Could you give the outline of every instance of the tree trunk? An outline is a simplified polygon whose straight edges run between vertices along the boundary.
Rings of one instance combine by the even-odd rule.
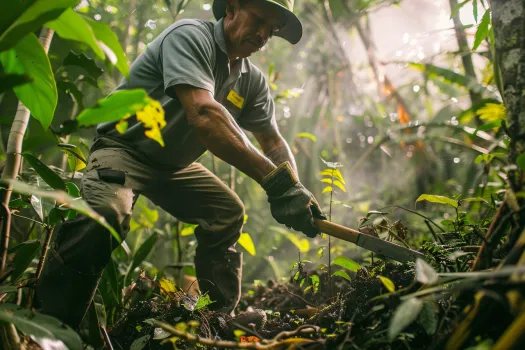
[[[525,0],[492,0],[492,12],[497,60],[501,64],[494,69],[500,69],[502,74],[503,92],[503,98],[507,113],[507,133],[511,140],[509,148],[509,160],[511,164],[516,164],[517,157],[525,151],[525,31]],[[513,191],[518,192],[524,190],[523,171],[517,169],[509,171],[509,181]]]
[[[30,113],[26,106],[19,102],[16,115],[12,125],[8,140],[6,154],[6,160],[5,167],[2,173],[2,180],[12,180],[16,179],[20,168],[22,147],[23,140],[27,127],[29,121]],[[0,277],[4,272],[8,246],[9,242],[9,233],[10,213],[8,209],[8,204],[11,197],[11,190],[9,186],[6,190],[1,192],[0,196],[4,212],[2,219],[2,242],[0,246]],[[40,34],[40,41],[46,53],[48,52],[54,31],[47,28],[43,28]]]

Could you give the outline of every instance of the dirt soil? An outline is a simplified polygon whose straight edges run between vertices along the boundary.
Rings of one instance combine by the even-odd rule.
[[[263,309],[267,316],[267,321],[262,328],[254,331],[244,329],[246,336],[255,336],[261,339],[271,339],[281,332],[293,330],[302,325],[311,325],[318,326],[319,332],[304,336],[317,341],[303,348],[313,349],[358,348],[389,349],[406,349],[409,341],[411,349],[427,349],[429,337],[421,326],[416,323],[406,329],[406,337],[389,344],[386,335],[393,310],[401,303],[397,295],[384,296],[388,291],[377,275],[385,276],[394,283],[396,290],[404,288],[410,291],[418,287],[414,281],[413,267],[388,263],[378,262],[366,270],[362,269],[349,281],[339,277],[333,277],[331,291],[328,273],[320,271],[304,272],[305,282],[302,286],[292,278],[285,284],[268,281],[266,285],[259,285],[244,295],[239,304],[237,312],[255,309]],[[202,337],[239,341],[227,324],[229,316],[204,309],[192,313],[183,306],[184,301],[176,303],[167,301],[157,296],[147,301],[140,302],[125,314],[110,331],[109,335],[115,349],[130,349],[135,340],[142,337],[148,338],[144,349],[173,349],[173,345],[169,343],[161,344],[161,340],[153,339],[155,330],[143,321],[152,318],[172,324],[197,320],[195,331]],[[315,294],[313,288],[303,291],[309,286],[310,276],[316,274],[320,280],[319,287]],[[179,340],[175,343],[179,349],[194,348],[195,346]],[[157,333],[157,337],[168,337]]]

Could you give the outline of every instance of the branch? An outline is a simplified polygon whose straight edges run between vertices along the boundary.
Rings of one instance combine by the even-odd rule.
[[[205,345],[219,348],[240,349],[258,349],[256,350],[264,349],[276,349],[282,346],[289,345],[289,346],[309,343],[313,343],[315,341],[309,339],[299,338],[287,339],[279,342],[278,340],[284,337],[296,336],[301,333],[312,333],[312,331],[305,331],[312,328],[313,332],[318,332],[319,327],[310,325],[304,325],[298,328],[294,331],[279,333],[274,339],[267,341],[267,344],[263,344],[259,342],[252,342],[242,343],[231,341],[219,340],[215,340],[207,338],[203,338],[197,335],[188,333],[188,332],[179,330],[165,323],[155,320],[151,322],[153,326],[159,327],[167,331],[192,343]]]

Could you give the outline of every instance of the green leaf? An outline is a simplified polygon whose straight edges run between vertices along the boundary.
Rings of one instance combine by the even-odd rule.
[[[315,275],[311,275],[310,278],[313,288],[314,292],[315,295],[318,292],[319,288],[320,281],[319,276]]]
[[[17,292],[18,290],[18,288],[14,286],[8,285],[0,285],[0,294],[9,293]]]
[[[465,198],[460,201],[463,202],[483,202],[487,204],[490,204],[484,198],[480,197],[468,197],[470,198]]]
[[[322,193],[331,192],[333,191],[333,187],[331,186],[326,186],[322,191]]]
[[[516,158],[516,162],[519,168],[523,171],[525,171],[525,152],[523,153],[522,153]]]
[[[68,160],[68,165],[71,171],[73,172],[81,170],[85,168],[87,164],[87,161],[83,153],[80,148],[75,145],[69,144],[60,143],[56,146],[60,147],[63,152],[67,154]]]
[[[458,74],[451,70],[443,68],[429,64],[411,63],[408,66],[424,73],[431,79],[436,79],[436,81],[440,81],[437,78],[443,79],[446,83],[454,84],[468,89],[474,92],[482,94],[485,93],[490,93],[485,86],[481,85],[477,80],[469,76]]]
[[[475,20],[476,24],[478,21],[478,4],[477,0],[473,0],[472,2],[473,8],[473,16]]]
[[[0,74],[0,94],[1,94],[17,86],[18,86],[33,82],[33,79],[29,76],[25,74]]]
[[[334,180],[333,185],[335,185],[344,192],[346,192],[345,186],[338,180]]]
[[[151,335],[146,335],[137,339],[131,344],[130,349],[131,350],[142,350],[148,343],[151,337]]]
[[[275,77],[275,65],[272,61],[272,63],[270,63],[268,73],[269,81],[272,82],[274,81]]]
[[[351,280],[350,276],[344,271],[343,270],[339,270],[335,272],[331,275],[334,276],[338,276],[343,278],[349,281]]]
[[[476,129],[473,134],[474,135],[476,135],[478,131],[488,131],[497,128],[501,127],[502,121],[503,120],[499,120],[491,122],[482,125],[477,128]]]
[[[310,133],[306,132],[303,132],[296,134],[296,138],[307,138],[315,142],[317,141],[317,137],[314,135]]]
[[[38,252],[40,247],[40,242],[35,240],[31,240],[22,243],[16,247],[15,254],[16,254],[13,261],[13,271],[11,275],[11,280],[14,281],[23,274],[30,264]]]
[[[415,272],[415,276],[417,281],[423,284],[428,285],[432,285],[438,282],[438,275],[434,269],[426,262],[422,259],[418,258],[416,261]]]
[[[104,52],[99,45],[91,28],[81,15],[77,13],[72,9],[68,9],[62,13],[60,17],[55,20],[46,23],[46,26],[54,30],[61,38],[80,42],[88,45],[99,58],[103,60],[105,56]]]
[[[207,294],[203,295],[200,295],[194,308],[193,311],[196,311],[205,307],[215,302],[211,300],[209,295]]]
[[[158,233],[154,233],[144,241],[135,254],[132,259],[132,263],[130,264],[127,272],[125,278],[126,282],[129,274],[145,260],[152,250],[156,243],[158,238]]]
[[[194,234],[194,232],[195,228],[199,225],[193,224],[187,224],[185,223],[182,230],[181,231],[180,235],[183,236],[189,236]]]
[[[458,202],[454,200],[447,197],[437,195],[423,194],[417,198],[416,202],[425,200],[430,202],[444,204],[449,205],[455,208],[459,207],[458,206]]]
[[[36,30],[45,23],[58,17],[67,9],[77,4],[79,0],[55,0],[51,1],[47,0],[25,1],[15,0],[17,1],[6,1],[2,6],[2,10],[0,14],[0,52],[13,47],[26,35]]]
[[[19,99],[30,111],[32,116],[39,121],[46,130],[51,123],[57,103],[58,94],[54,77],[49,60],[38,38],[33,34],[29,34],[18,42],[14,50],[10,50],[0,54],[0,61],[4,68],[6,74],[12,73],[16,74],[25,73],[34,80],[30,83],[14,87],[14,91]]]
[[[419,316],[416,323],[420,324],[428,335],[432,335],[436,332],[438,324],[438,313],[434,305],[434,303],[430,302],[424,302],[423,307]]]
[[[63,191],[46,191],[17,180],[0,180],[0,185],[6,186],[2,184],[8,183],[12,188],[13,192],[28,195],[33,195],[39,197],[52,199],[66,207],[73,209],[86,216],[89,217],[110,231],[114,238],[120,243],[122,240],[119,235],[112,226],[108,224],[104,217],[95,212],[85,201],[80,198],[74,198],[68,195]]]
[[[332,265],[337,265],[347,269],[351,271],[356,272],[361,269],[361,266],[356,262],[346,257],[342,256],[337,256],[332,263]]]
[[[252,239],[249,233],[241,233],[240,237],[238,241],[238,244],[242,246],[250,255],[255,256],[256,254],[256,250]]]
[[[84,96],[75,83],[72,82],[68,80],[60,80],[56,81],[57,90],[58,89],[66,94],[70,95],[73,101],[74,101],[78,104],[78,108],[80,111],[84,109],[85,108],[83,102],[83,96]]]
[[[334,168],[334,169],[329,168],[319,172],[319,175],[324,176],[330,177],[331,178],[333,177],[337,179],[343,183],[344,184],[346,184],[342,174],[339,170]]]
[[[74,66],[82,68],[94,81],[94,87],[98,87],[96,80],[105,72],[99,68],[93,59],[89,58],[84,54],[76,54],[72,52],[69,52],[67,57],[63,60],[63,66]],[[90,83],[93,85],[93,82]]]
[[[129,68],[126,56],[124,51],[119,42],[118,38],[111,28],[105,23],[96,21],[87,17],[83,17],[85,21],[89,24],[93,31],[97,40],[104,43],[108,48],[112,50],[116,58],[116,63],[112,62],[115,66],[125,77],[129,77]]]
[[[421,311],[423,307],[423,302],[416,298],[412,298],[403,302],[395,311],[391,319],[388,331],[388,337],[391,342],[398,336],[398,334],[402,331],[413,322],[415,321]]]
[[[100,123],[117,121],[127,116],[131,115],[144,108],[149,102],[147,93],[142,89],[135,89],[133,90],[126,90],[116,91],[106,98],[98,101],[98,102],[93,108],[87,108],[79,114],[76,120],[80,126],[89,126],[96,125]]]
[[[395,292],[395,286],[393,282],[388,278],[383,276],[378,275],[378,277],[383,285],[388,291],[392,293]]]
[[[322,258],[324,254],[324,247],[319,247],[321,248],[318,248],[317,252],[317,256],[320,258]]]
[[[296,234],[289,232],[285,233],[285,235],[288,240],[294,244],[301,253],[305,253],[309,251],[310,249],[310,244],[309,240],[305,238],[299,239],[296,235]]]
[[[457,5],[452,9],[450,19],[452,19],[459,11],[459,10],[469,2],[472,0],[465,0],[463,1]]]
[[[50,339],[63,342],[63,344],[56,344],[57,348],[64,348],[66,347],[70,350],[82,350],[83,348],[81,340],[78,334],[67,325],[55,318],[47,315],[41,314],[30,309],[21,308],[17,305],[5,303],[0,305],[0,321],[14,324],[15,327],[26,336],[32,336],[38,344],[45,339]]]
[[[489,33],[489,26],[491,22],[490,13],[490,7],[485,13],[482,18],[475,35],[475,40],[472,49],[472,51],[474,51],[478,48],[482,41],[486,38]]]
[[[474,161],[476,163],[474,164],[479,164],[484,161],[484,162],[488,164],[494,159],[495,155],[493,154],[481,154],[476,157]]]
[[[50,186],[55,189],[66,191],[66,186],[62,178],[41,161],[32,155],[27,153],[22,153],[22,155],[27,162],[31,165],[44,181]]]

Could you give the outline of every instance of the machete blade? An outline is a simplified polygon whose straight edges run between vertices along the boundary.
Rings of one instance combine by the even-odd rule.
[[[356,244],[357,245],[363,248],[385,256],[394,260],[401,262],[408,262],[412,261],[415,262],[417,258],[425,259],[425,257],[422,253],[412,250],[391,242],[385,241],[379,238],[365,234],[361,233],[358,238]]]

